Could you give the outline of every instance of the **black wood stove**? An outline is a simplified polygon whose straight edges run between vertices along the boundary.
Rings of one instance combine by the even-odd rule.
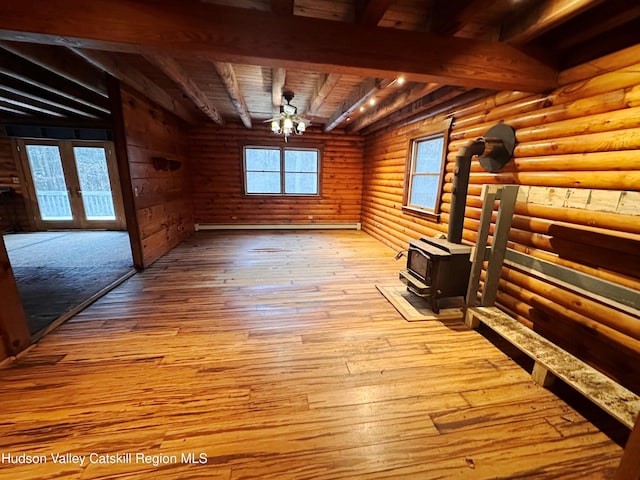
[[[443,239],[424,237],[418,240],[410,240],[407,255],[407,269],[400,272],[400,279],[407,284],[409,290],[417,295],[428,298],[434,313],[439,313],[438,299],[446,297],[465,296],[471,268],[470,254],[471,246],[453,243]]]
[[[400,271],[400,280],[407,285],[409,291],[428,299],[434,313],[439,313],[439,298],[462,297],[466,295],[471,268],[471,246],[462,244],[465,208],[469,179],[471,160],[474,155],[482,155],[479,159],[482,166],[489,171],[497,171],[511,158],[515,144],[515,134],[512,128],[501,123],[490,129],[484,137],[470,142],[460,150],[456,158],[456,165],[452,189],[452,196],[447,239],[421,237],[419,240],[411,240],[407,252],[407,266],[405,270]]]

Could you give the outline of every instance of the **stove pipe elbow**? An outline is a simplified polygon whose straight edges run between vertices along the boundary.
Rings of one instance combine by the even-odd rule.
[[[466,200],[468,188],[471,160],[473,156],[482,154],[485,150],[486,142],[485,138],[479,138],[468,143],[460,149],[457,155],[452,188],[452,195],[449,219],[447,241],[454,243],[461,243],[464,223]]]

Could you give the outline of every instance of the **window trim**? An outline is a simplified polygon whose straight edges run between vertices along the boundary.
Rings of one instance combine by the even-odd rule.
[[[305,146],[289,145],[279,146],[271,144],[254,142],[242,145],[242,174],[243,194],[247,197],[256,197],[299,198],[314,198],[321,197],[322,159],[322,153],[319,146]],[[247,149],[255,149],[278,150],[280,154],[280,168],[278,172],[280,176],[280,193],[251,193],[247,192],[247,178],[246,155]],[[316,193],[304,194],[306,193],[285,193],[285,150],[302,151],[315,151],[317,155],[317,189]],[[304,172],[308,174],[313,172]]]
[[[420,135],[409,138],[408,143],[404,177],[402,210],[406,214],[423,217],[438,222],[440,221],[442,197],[445,179],[450,127],[452,122],[451,117],[444,122],[440,123],[428,132],[423,131]],[[429,140],[442,137],[443,143],[436,199],[435,204],[433,209],[422,208],[418,206],[410,204],[410,195],[413,176],[413,170],[418,143]]]

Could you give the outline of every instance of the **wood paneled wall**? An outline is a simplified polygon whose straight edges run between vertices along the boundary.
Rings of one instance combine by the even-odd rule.
[[[8,198],[2,198],[0,205],[0,232],[11,231],[29,231],[31,228],[26,207],[24,187],[18,170],[17,159],[15,155],[13,142],[3,134],[0,128],[0,187],[10,187],[14,190]],[[17,184],[13,182],[14,177],[20,179],[20,183]]]
[[[229,224],[303,224],[326,223],[356,223],[360,221],[361,203],[363,138],[345,135],[339,132],[326,134],[310,129],[301,137],[290,138],[287,145],[294,147],[319,148],[321,152],[321,195],[317,197],[261,197],[244,195],[242,149],[244,144],[285,146],[283,137],[273,135],[266,125],[256,124],[250,131],[240,125],[229,124],[223,129],[207,126],[192,132],[190,152],[194,176],[194,214],[196,223]]]
[[[510,236],[511,248],[638,290],[640,286],[640,71],[638,46],[564,72],[560,76],[561,87],[546,95],[534,95],[518,92],[504,92],[436,118],[372,134],[366,138],[362,225],[364,230],[390,246],[404,249],[410,238],[446,233],[451,196],[451,185],[456,152],[469,141],[483,135],[490,127],[502,121],[514,127],[518,141],[513,160],[497,173],[484,172],[477,161],[473,162],[466,213],[464,241],[474,243],[480,215],[482,183],[513,183],[522,185]],[[640,319],[594,302],[559,290],[546,283],[504,268],[498,301],[501,307],[523,323],[640,393]],[[403,180],[408,141],[445,116],[453,116],[440,224],[402,212]]]
[[[138,234],[131,237],[139,237],[142,247],[142,267],[146,267],[187,238],[193,231],[192,198],[191,180],[185,147],[186,131],[180,121],[126,87],[122,87],[120,94],[130,181],[137,225],[133,226]],[[160,157],[179,161],[182,165],[176,170],[170,171],[154,169],[153,157]],[[120,175],[127,175],[122,170]]]

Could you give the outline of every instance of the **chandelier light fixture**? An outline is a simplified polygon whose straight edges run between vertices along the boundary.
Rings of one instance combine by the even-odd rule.
[[[291,100],[295,97],[292,91],[286,91],[282,94],[287,103],[280,106],[280,114],[269,120],[271,123],[271,129],[274,134],[283,134],[286,143],[288,138],[292,134],[301,135],[306,131],[306,127],[310,122],[297,115],[297,107],[290,104]]]

